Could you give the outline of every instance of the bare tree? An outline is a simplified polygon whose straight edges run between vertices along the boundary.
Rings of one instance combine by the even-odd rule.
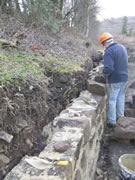
[[[1,10],[3,13],[6,11],[7,4],[7,0],[0,0],[0,4]]]

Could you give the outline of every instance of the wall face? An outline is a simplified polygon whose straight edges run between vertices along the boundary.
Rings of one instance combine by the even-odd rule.
[[[5,180],[94,180],[94,176],[96,169],[97,160],[99,155],[100,147],[101,142],[106,118],[106,95],[102,96],[93,94],[86,90],[87,91],[82,91],[79,97],[72,100],[72,103],[67,106],[67,108],[60,113],[59,116],[54,119],[53,124],[48,125],[43,128],[43,136],[49,136],[47,145],[43,151],[39,154],[38,159],[34,156],[25,156],[17,166],[13,168],[9,174],[5,178]],[[57,165],[53,162],[51,162],[45,158],[55,159],[58,157],[67,157],[73,160],[72,161],[68,161],[68,165]],[[97,85],[96,83],[96,88],[98,88]],[[90,84],[89,89],[91,85],[91,82]]]
[[[99,154],[100,148],[100,144],[101,142],[104,129],[105,109],[105,97],[99,98],[101,99],[99,101],[97,101],[95,96],[93,99],[94,101],[95,99],[98,105],[94,108],[96,109],[90,114],[92,114],[88,121],[84,129],[82,138],[80,142],[79,152],[78,159],[76,157],[76,164],[75,168],[73,172],[73,180],[94,180],[94,176],[96,169],[96,165]]]

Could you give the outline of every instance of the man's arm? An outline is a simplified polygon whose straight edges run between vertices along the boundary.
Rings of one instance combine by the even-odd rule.
[[[114,62],[110,54],[106,53],[105,52],[104,59],[104,68],[103,73],[105,77],[107,77],[111,75],[111,74],[114,70]]]

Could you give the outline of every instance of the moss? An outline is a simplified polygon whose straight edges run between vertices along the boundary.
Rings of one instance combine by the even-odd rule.
[[[33,56],[22,55],[10,53],[10,55],[5,51],[1,51],[0,58],[0,84],[2,85],[6,84],[10,84],[14,79],[19,77],[23,79],[27,79],[28,76],[33,76],[34,74],[35,78],[37,76],[43,77],[44,75],[44,69],[40,67],[40,65],[38,61],[33,61]]]
[[[51,56],[53,55],[47,54],[45,57],[46,65],[47,69],[52,72],[63,73],[61,74],[68,73],[79,71],[83,71],[85,70],[81,67],[82,63],[81,59],[79,63],[78,61],[76,62],[73,60],[69,58],[65,57]]]
[[[44,78],[44,69],[46,68],[47,71],[54,73],[58,73],[62,74],[75,72],[79,71],[83,71],[85,70],[81,67],[87,57],[85,57],[82,61],[81,57],[79,60],[74,59],[74,60],[68,57],[56,56],[49,54],[49,53],[44,56],[45,57],[39,56],[34,56],[33,54],[29,55],[20,54],[16,52],[10,52],[10,53],[7,51],[1,50],[0,57],[0,84],[2,85],[6,84],[10,84],[13,80],[19,77],[25,80],[30,77],[39,77]]]

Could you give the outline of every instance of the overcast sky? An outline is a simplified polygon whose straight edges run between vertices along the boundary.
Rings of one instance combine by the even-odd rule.
[[[98,0],[99,2],[99,6],[101,7],[100,14],[98,18],[99,19],[104,19],[114,17],[114,18],[124,16],[135,16],[135,0]]]

